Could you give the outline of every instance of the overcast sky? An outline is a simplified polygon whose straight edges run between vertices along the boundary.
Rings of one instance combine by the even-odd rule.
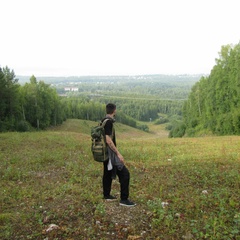
[[[238,44],[240,40],[240,27],[239,0],[95,0],[0,0],[1,11],[0,16],[1,30],[0,41],[0,67],[8,66],[17,75],[56,76],[107,75],[165,74],[209,74],[223,45],[232,44]]]

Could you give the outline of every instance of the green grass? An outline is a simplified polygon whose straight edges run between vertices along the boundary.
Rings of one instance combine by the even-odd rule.
[[[138,204],[135,208],[126,210],[115,203],[105,203],[102,199],[101,179],[102,175],[102,164],[93,161],[90,150],[90,128],[96,124],[95,122],[79,120],[69,120],[61,126],[48,131],[27,133],[0,133],[0,239],[151,239],[240,239],[240,136],[169,139],[158,133],[155,126],[150,126],[150,134],[120,124],[116,124],[118,146],[124,157],[131,174],[130,197]],[[113,193],[119,197],[119,183],[113,182]],[[52,231],[46,231],[50,224],[56,224],[59,228]]]

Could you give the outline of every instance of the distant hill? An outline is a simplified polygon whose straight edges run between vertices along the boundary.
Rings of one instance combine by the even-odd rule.
[[[117,76],[72,76],[64,77],[44,76],[40,77],[36,76],[35,77],[40,80],[42,80],[46,83],[53,84],[59,84],[87,82],[87,83],[102,82],[116,82],[135,81],[140,82],[144,81],[159,82],[179,82],[194,83],[200,79],[203,75],[204,74],[187,75],[189,74],[175,75],[153,74],[155,75],[145,75]],[[19,84],[25,84],[23,83],[28,82],[31,76],[22,76],[20,75],[16,77],[19,79]]]

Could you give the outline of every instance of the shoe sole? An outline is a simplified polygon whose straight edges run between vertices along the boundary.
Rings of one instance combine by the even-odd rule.
[[[137,206],[135,205],[137,204],[132,205],[128,205],[120,203],[120,206],[131,207]]]
[[[116,201],[118,199],[103,199],[108,202]]]

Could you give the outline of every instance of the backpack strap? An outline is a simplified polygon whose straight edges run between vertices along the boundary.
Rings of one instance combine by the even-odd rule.
[[[106,123],[108,120],[112,121],[112,119],[108,117],[109,118],[106,118],[101,122],[100,127],[101,125],[104,129]],[[112,139],[114,135],[114,130],[115,132],[114,127],[113,125],[113,127],[111,137]],[[104,138],[105,136],[105,131],[104,133]]]
[[[107,118],[101,123],[102,128],[103,127],[105,127],[106,122],[111,119]]]

